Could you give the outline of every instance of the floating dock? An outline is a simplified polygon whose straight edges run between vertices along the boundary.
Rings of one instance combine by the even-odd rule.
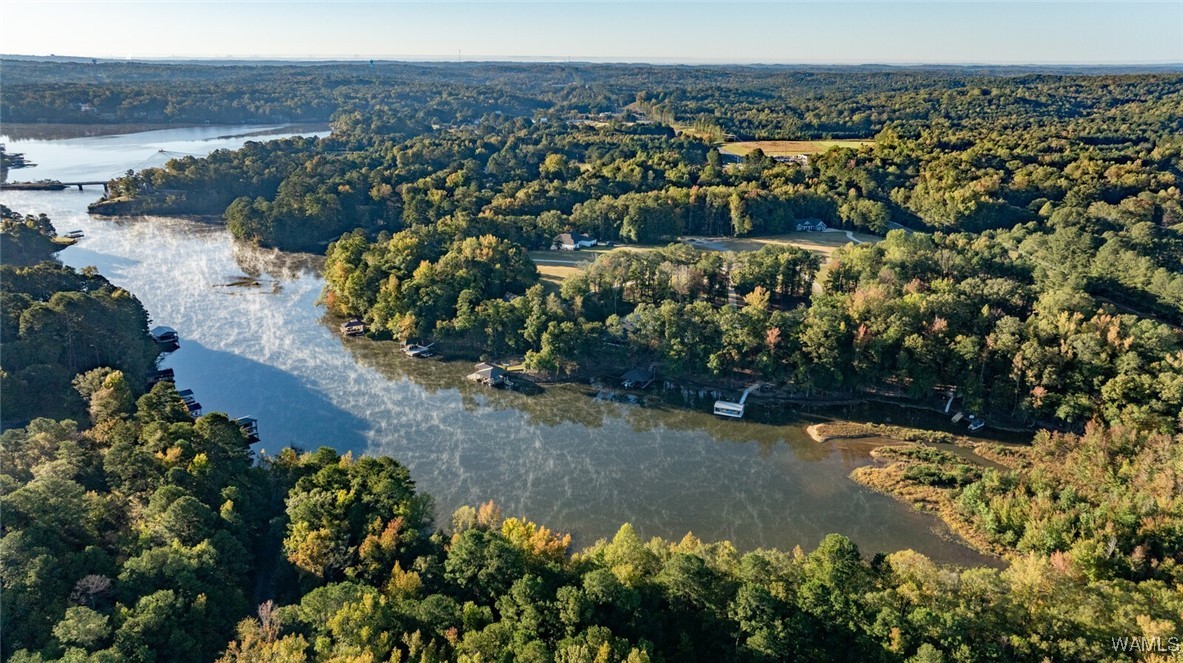
[[[434,356],[434,353],[431,349],[434,343],[425,346],[411,343],[407,343],[403,348],[404,354],[409,357],[418,358],[428,358]]]

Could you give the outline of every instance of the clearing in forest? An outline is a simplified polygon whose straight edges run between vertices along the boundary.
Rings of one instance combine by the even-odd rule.
[[[765,140],[763,141],[745,141],[726,143],[720,146],[719,151],[725,154],[741,157],[758,148],[762,150],[767,156],[785,156],[818,154],[836,146],[856,149],[865,145],[870,145],[875,142],[871,140],[809,140],[803,141],[781,140]]]
[[[877,236],[853,231],[849,236],[845,230],[822,232],[794,232],[771,236],[751,237],[686,237],[679,240],[701,250],[728,251],[744,252],[757,250],[768,244],[780,244],[796,246],[818,253],[826,262],[835,249],[848,243],[853,239],[860,243],[872,243],[882,240]],[[563,281],[576,273],[603,253],[615,250],[647,251],[662,248],[666,244],[656,245],[633,245],[609,247],[602,246],[578,251],[530,251],[527,255],[536,263],[544,285],[556,289]]]

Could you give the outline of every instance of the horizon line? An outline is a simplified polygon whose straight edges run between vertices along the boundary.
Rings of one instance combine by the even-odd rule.
[[[1007,67],[1119,67],[1142,66],[1183,68],[1183,61],[1163,60],[1098,61],[1090,60],[1066,61],[1036,61],[1002,60],[992,61],[828,60],[735,60],[709,58],[604,56],[569,56],[482,54],[465,55],[386,54],[371,56],[357,54],[347,55],[155,55],[99,56],[85,55],[0,53],[0,59],[91,60],[102,62],[232,62],[339,63],[348,62],[369,63],[436,64],[440,63],[463,64],[524,63],[658,65],[803,66],[843,66],[856,67],[879,66],[910,67],[979,67],[984,66]]]

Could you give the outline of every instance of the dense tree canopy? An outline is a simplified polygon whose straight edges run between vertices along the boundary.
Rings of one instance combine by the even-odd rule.
[[[170,383],[142,390],[155,355],[138,301],[96,274],[51,263],[48,220],[3,214],[3,404],[5,418],[29,422],[0,436],[2,650],[9,660],[440,661],[1127,661],[1113,638],[1178,638],[1183,625],[1180,425],[1183,408],[1183,139],[1183,79],[1178,75],[1008,69],[866,69],[549,64],[342,64],[274,67],[6,61],[0,112],[9,122],[332,122],[332,136],[259,142],[118,177],[96,212],[221,214],[238,239],[291,249],[327,251],[325,304],[400,339],[438,338],[492,355],[523,354],[528,369],[564,376],[593,365],[661,363],[669,375],[760,379],[801,394],[875,392],[924,399],[953,392],[974,412],[1071,430],[1040,433],[1031,448],[976,446],[989,465],[924,445],[886,447],[855,479],[938,510],[967,539],[1006,558],[1006,569],[943,567],[909,550],[865,558],[851,540],[832,534],[813,550],[739,552],[728,542],[642,540],[630,525],[581,551],[570,551],[570,537],[490,504],[463,508],[442,524],[396,459],[343,456],[329,448],[254,459],[240,426],[219,413],[192,419]],[[887,236],[880,242],[840,247],[825,264],[809,251],[772,242],[753,252],[700,251],[678,237],[777,235],[813,221]],[[557,287],[542,284],[527,251],[547,248],[565,231],[643,246],[606,251]],[[718,149],[725,140],[860,138],[868,143],[787,159],[761,149],[733,158]]]
[[[1113,637],[1165,637],[1182,627],[1183,598],[1177,587],[1178,503],[1139,525],[1118,518],[1140,498],[1144,478],[1105,480],[1087,456],[1113,453],[1130,442],[1126,432],[1094,430],[1079,451],[1061,437],[1041,440],[1021,477],[987,476],[961,493],[960,505],[1016,553],[1006,570],[945,568],[909,550],[867,560],[847,538],[831,534],[814,550],[740,552],[727,542],[642,540],[627,524],[613,537],[572,554],[569,537],[520,517],[505,517],[492,503],[462,508],[438,531],[431,518],[430,501],[416,491],[406,469],[390,458],[350,458],[326,448],[301,455],[289,449],[252,465],[244,433],[221,413],[190,420],[172,386],[163,382],[136,403],[104,408],[95,403],[110,397],[92,393],[92,410],[105,412],[91,429],[43,418],[0,436],[4,493],[3,645],[11,660],[224,660],[532,660],[683,661],[687,660],[1062,661],[1127,661],[1113,646]],[[1133,452],[1139,466],[1161,457],[1166,448],[1153,441]]]
[[[0,408],[5,422],[26,422],[35,416],[82,417],[86,405],[71,385],[76,374],[100,367],[113,367],[123,372],[133,393],[143,393],[146,372],[154,369],[159,349],[148,335],[148,317],[138,300],[91,270],[78,271],[59,264],[52,256],[62,246],[51,241],[55,233],[51,222],[43,215],[36,217],[5,217],[0,228],[0,247],[5,257],[0,269],[0,300],[3,304],[0,329],[5,349],[0,357]]]

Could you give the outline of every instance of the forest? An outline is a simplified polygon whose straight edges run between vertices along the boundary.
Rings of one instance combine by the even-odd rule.
[[[3,305],[0,328],[4,346],[0,361],[0,401],[5,427],[41,416],[81,419],[86,411],[86,402],[76,389],[75,376],[102,367],[113,367],[129,377],[125,386],[130,394],[144,393],[143,377],[155,367],[159,349],[147,334],[148,316],[139,301],[127,291],[117,288],[92,269],[78,271],[61,265],[52,256],[65,245],[55,242],[56,234],[51,221],[44,214],[23,216],[0,205],[0,253],[4,254],[0,270],[0,301]]]
[[[331,137],[254,143],[202,159],[186,157],[112,181],[111,198],[94,206],[145,212],[222,214],[235,237],[267,245],[329,253],[329,307],[399,338],[447,338],[494,356],[507,352],[525,354],[532,369],[562,377],[576,373],[625,344],[621,365],[657,360],[672,374],[732,380],[770,379],[802,394],[847,393],[870,389],[919,400],[954,387],[970,407],[1007,421],[1079,431],[1091,418],[1169,432],[1178,430],[1183,394],[1178,327],[1183,319],[1183,208],[1180,197],[1183,78],[1170,75],[985,75],[950,72],[853,72],[847,78],[776,71],[758,79],[742,68],[726,83],[711,68],[686,70],[675,91],[631,89],[652,74],[644,68],[617,70],[600,86],[558,93],[519,78],[528,67],[508,66],[496,76],[477,66],[443,67],[442,84],[459,88],[427,103],[386,90],[364,110],[346,105],[335,113]],[[667,249],[645,259],[612,253],[555,292],[530,291],[538,278],[522,255],[546,247],[563,231],[579,231],[603,240],[658,248],[685,236],[758,237],[779,235],[813,219],[834,227],[889,235],[880,245],[843,248],[824,269],[785,255],[765,257],[793,274],[787,279],[755,255],[711,256]],[[711,137],[804,138],[856,135],[874,141],[858,149],[836,147],[801,162],[778,161],[757,150],[740,159],[725,157]],[[513,111],[482,86],[515,85],[515,95],[533,100]],[[861,131],[837,130],[821,114],[818,97],[828,113],[865,123]],[[496,279],[462,266],[501,258]],[[736,309],[724,305],[728,288],[755,299]],[[414,75],[412,69],[374,67],[372,75]],[[744,120],[758,101],[763,120]],[[479,85],[452,76],[486,74]],[[821,292],[808,291],[815,273]]]
[[[537,523],[487,502],[440,515],[397,459],[343,456],[328,447],[254,455],[242,430],[219,412],[191,419],[171,384],[140,386],[155,357],[139,302],[92,271],[75,272],[54,262],[50,220],[4,212],[4,409],[20,422],[0,434],[2,656],[12,661],[781,661],[1120,661],[1116,637],[1149,638],[1175,649],[1140,653],[1142,661],[1172,660],[1183,628],[1183,337],[1183,76],[1170,73],[940,68],[653,67],[644,65],[420,64],[229,65],[6,62],[0,110],[10,122],[332,122],[332,136],[255,143],[117,177],[95,212],[219,215],[239,241],[326,254],[324,303],[332,313],[363,318],[377,337],[440,341],[491,358],[519,354],[530,371],[562,379],[610,366],[658,362],[671,378],[770,381],[800,398],[878,394],[923,401],[954,387],[967,408],[1012,425],[1043,428],[1030,446],[979,446],[987,466],[920,444],[885,446],[855,480],[935,511],[971,544],[999,556],[1001,569],[944,567],[910,550],[868,556],[838,533],[811,551],[739,550],[727,542],[644,540],[626,523],[615,536],[575,551],[561,523]],[[688,236],[767,239],[814,220],[883,239],[840,247],[828,257],[774,241],[752,251],[709,251],[679,240]],[[544,282],[533,258],[566,231],[626,245],[603,250],[560,284]],[[862,138],[870,143],[781,161],[758,150],[736,159],[719,152],[721,141]]]
[[[843,535],[828,535],[814,551],[738,550],[727,542],[643,540],[627,523],[612,537],[575,552],[567,535],[519,516],[506,516],[492,503],[464,507],[436,522],[430,498],[418,492],[406,468],[391,458],[345,457],[328,448],[252,458],[244,431],[219,412],[193,420],[167,381],[133,402],[118,371],[105,368],[86,374],[83,381],[105,385],[90,393],[87,423],[40,418],[0,436],[5,517],[1,541],[5,656],[12,661],[588,661],[1070,661],[1128,661],[1113,637],[1162,638],[1162,650],[1183,625],[1179,548],[1183,519],[1178,498],[1138,523],[1127,520],[1145,500],[1179,494],[1178,439],[1158,437],[1142,446],[1126,432],[1093,430],[1082,440],[1054,436],[1036,443],[1029,468],[983,478],[959,498],[1013,552],[1006,569],[945,567],[909,550],[867,558]],[[1102,464],[1063,465],[1065,452],[1083,460],[1127,458],[1140,469],[1113,484]],[[1152,447],[1172,455],[1173,475],[1151,475]]]

